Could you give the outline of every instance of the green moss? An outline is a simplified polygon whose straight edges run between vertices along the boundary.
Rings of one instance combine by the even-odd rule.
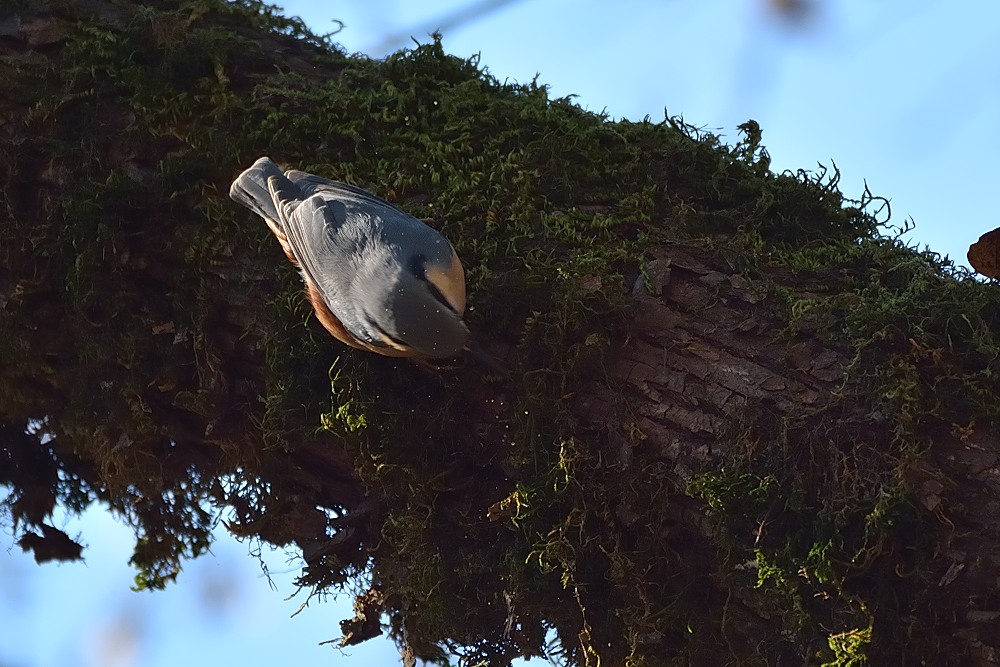
[[[932,449],[940,434],[959,433],[971,423],[994,425],[996,340],[989,331],[998,302],[996,292],[937,256],[876,235],[826,244],[776,247],[767,260],[791,269],[796,287],[774,289],[789,304],[789,339],[805,332],[818,333],[838,345],[847,339],[853,356],[841,391],[827,405],[775,430],[773,414],[748,415],[748,425],[733,434],[737,445],[718,469],[700,475],[689,490],[706,501],[731,537],[756,524],[755,542],[729,541],[733,563],[749,552],[756,554],[757,587],[779,598],[788,627],[806,637],[822,626],[830,633],[814,640],[815,654],[827,664],[862,664],[902,660],[896,615],[922,608],[922,614],[934,614],[933,587],[941,575],[936,555],[955,537],[948,511],[962,513],[962,506],[931,512],[923,506],[911,480],[915,469],[938,475],[946,465]],[[850,437],[852,421],[858,424],[855,437]]]

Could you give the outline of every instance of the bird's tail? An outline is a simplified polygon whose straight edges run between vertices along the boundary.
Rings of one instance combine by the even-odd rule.
[[[268,157],[261,157],[253,165],[238,176],[231,185],[230,196],[233,200],[241,204],[262,217],[270,223],[275,223],[280,225],[279,216],[268,187],[268,179],[274,175],[284,179],[284,174],[278,166]]]

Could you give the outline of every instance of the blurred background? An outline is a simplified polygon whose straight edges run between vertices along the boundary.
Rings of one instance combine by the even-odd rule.
[[[477,54],[497,79],[548,84],[552,98],[571,95],[585,108],[617,118],[663,120],[665,110],[735,143],[739,124],[751,118],[760,122],[775,171],[836,165],[842,171],[841,190],[856,199],[865,188],[891,200],[893,226],[917,225],[905,238],[964,264],[966,248],[982,234],[999,225],[993,211],[1000,147],[1000,3],[976,0],[657,0],[437,0],[433,2],[285,0],[285,13],[299,16],[317,33],[333,32],[347,50],[377,58],[441,31],[447,52],[466,57]],[[129,528],[93,509],[82,517],[57,517],[55,524],[87,545],[85,563],[37,565],[14,544],[9,525],[0,528],[0,667],[173,667],[178,664],[238,664],[245,667],[285,664],[371,666],[400,664],[395,647],[381,639],[344,651],[320,643],[340,636],[338,620],[352,616],[350,598],[314,601],[293,619],[306,594],[290,598],[298,565],[293,555],[263,549],[270,580],[261,569],[255,545],[237,543],[220,530],[211,554],[189,563],[175,584],[162,593],[131,592],[133,572],[127,563],[135,540]]]

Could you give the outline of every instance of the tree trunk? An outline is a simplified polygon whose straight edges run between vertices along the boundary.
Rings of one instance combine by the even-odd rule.
[[[837,174],[772,174],[753,121],[733,148],[678,122],[613,122],[547,96],[544,87],[501,84],[471,62],[446,56],[438,41],[375,62],[345,56],[326,40],[257,3],[77,0],[0,8],[0,132],[4,202],[0,274],[0,476],[20,544],[41,560],[80,557],[80,547],[47,522],[57,503],[76,511],[98,500],[142,530],[133,560],[146,587],[165,586],[183,560],[202,554],[220,517],[235,534],[302,549],[303,585],[318,592],[368,581],[354,619],[342,623],[345,644],[388,630],[410,659],[459,654],[469,663],[506,664],[513,656],[545,654],[572,664],[996,664],[1000,632],[995,580],[998,527],[998,297],[995,289],[885,235],[873,196],[848,201],[837,190]],[[438,227],[452,240],[468,271],[471,330],[510,372],[503,375],[462,360],[436,371],[345,349],[313,322],[297,276],[266,229],[225,197],[232,177],[263,153],[282,163],[365,186]]]
[[[907,663],[922,654],[935,664],[995,664],[995,615],[974,581],[992,577],[998,522],[995,502],[997,446],[958,405],[924,416],[871,408],[873,396],[858,392],[856,350],[828,333],[826,319],[788,330],[782,306],[775,303],[773,287],[784,283],[801,299],[815,299],[778,264],[766,272],[764,287],[750,283],[713,252],[674,245],[653,262],[653,295],[637,288],[633,294],[637,313],[629,325],[630,338],[610,361],[610,382],[590,383],[576,405],[580,419],[610,444],[608,470],[631,480],[626,493],[614,481],[597,496],[614,498],[606,534],[618,545],[622,535],[637,529],[645,539],[641,554],[658,544],[683,563],[696,597],[704,597],[714,632],[703,628],[697,663],[710,654],[719,665],[747,646],[765,664],[813,663],[834,656],[846,664],[855,652],[886,664]],[[927,349],[911,337],[912,358],[895,357],[892,365],[910,361],[927,366],[919,383],[949,382],[940,349]],[[651,557],[623,569],[635,577],[631,590],[641,589]],[[893,335],[872,322],[878,339]],[[824,628],[802,626],[807,617]],[[626,420],[616,407],[629,405]],[[660,500],[651,513],[650,496]],[[649,489],[663,486],[662,497]]]

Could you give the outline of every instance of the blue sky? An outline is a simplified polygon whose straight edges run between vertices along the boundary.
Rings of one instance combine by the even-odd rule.
[[[761,124],[774,169],[815,169],[818,162],[840,166],[844,193],[859,196],[866,180],[873,193],[891,198],[895,223],[911,218],[918,224],[910,239],[964,263],[967,246],[998,224],[994,210],[1000,135],[1000,3],[966,0],[931,2],[924,0],[819,0],[802,21],[792,21],[775,9],[780,0],[625,0],[615,3],[561,0],[523,0],[509,3],[473,23],[444,31],[444,48],[457,55],[481,54],[482,61],[497,78],[548,83],[553,96],[575,95],[583,107],[631,119],[662,119],[665,107],[693,124],[736,139],[736,126],[751,117]],[[313,604],[292,619],[301,599],[288,600],[296,568],[282,552],[266,554],[277,590],[271,588],[247,546],[221,534],[212,554],[190,563],[173,587],[158,593],[131,592],[131,530],[96,510],[79,519],[56,522],[87,542],[86,563],[37,566],[14,545],[8,528],[0,537],[0,667],[173,667],[177,664],[237,664],[247,667],[281,664],[398,665],[395,648],[376,641],[342,654],[318,643],[339,636],[338,620],[350,614],[350,600]],[[289,0],[283,5],[319,32],[329,32],[338,18],[347,25],[337,37],[349,50],[383,56],[387,36],[402,35],[389,49],[407,45],[406,34],[421,39],[463,2],[406,3],[394,0],[347,3]],[[186,658],[192,646],[203,658],[193,663]]]
[[[1000,145],[1000,4],[971,0],[947,2],[920,0],[814,0],[815,11],[796,23],[774,9],[780,0],[625,0],[615,3],[563,0],[523,0],[506,5],[478,22],[445,33],[445,49],[457,55],[481,54],[482,61],[497,78],[528,82],[537,74],[554,96],[573,95],[583,107],[631,119],[662,119],[664,108],[694,124],[735,139],[737,125],[752,117],[761,124],[774,169],[815,169],[818,162],[841,168],[845,194],[859,196],[866,180],[873,193],[891,198],[895,223],[912,217],[918,226],[912,239],[964,263],[968,245],[998,224],[991,203],[999,170],[994,159]],[[409,3],[381,0],[350,4],[290,0],[284,5],[321,33],[334,29],[334,17],[347,24],[337,38],[350,50],[382,56],[386,33],[421,37],[463,2]]]

